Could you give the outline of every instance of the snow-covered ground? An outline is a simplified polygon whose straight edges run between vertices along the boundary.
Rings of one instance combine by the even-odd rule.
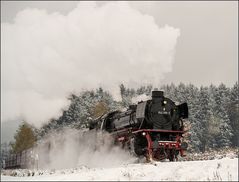
[[[1,181],[21,181],[25,180],[34,181],[54,180],[61,181],[65,180],[70,181],[72,180],[77,181],[82,180],[86,181],[97,180],[112,180],[116,181],[145,180],[153,181],[157,180],[178,181],[178,180],[189,181],[232,181],[238,181],[238,158],[224,158],[222,159],[211,160],[203,161],[192,161],[170,162],[163,162],[143,163],[122,165],[117,167],[105,168],[90,168],[82,166],[75,168],[50,171],[34,171],[34,175],[35,176],[27,176],[26,177],[27,173],[32,175],[33,171],[16,171],[16,177],[3,175],[1,173]],[[6,174],[6,170],[4,173]]]

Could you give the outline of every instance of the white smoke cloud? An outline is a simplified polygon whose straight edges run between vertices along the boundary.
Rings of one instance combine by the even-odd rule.
[[[86,132],[80,130],[72,129],[68,129],[66,128],[59,132],[52,133],[41,140],[37,147],[33,149],[34,155],[38,154],[38,163],[39,164],[35,163],[39,168],[44,169],[52,169],[71,168],[79,166],[96,167],[112,167],[116,166],[130,163],[137,162],[137,158],[131,155],[130,155],[129,151],[124,150],[119,146],[113,146],[113,139],[108,133],[96,132],[95,130],[91,130]],[[33,165],[28,167],[34,167]]]
[[[135,104],[136,104],[141,101],[145,101],[151,99],[151,96],[149,96],[145,94],[140,94],[142,95],[138,95],[132,98],[132,103]]]
[[[71,92],[94,88],[101,86],[113,93],[116,99],[119,91],[118,86],[121,82],[128,86],[135,87],[147,83],[159,84],[164,77],[164,74],[172,70],[173,58],[175,46],[180,33],[179,29],[166,25],[160,29],[156,24],[153,17],[145,14],[140,13],[137,9],[133,9],[127,2],[110,2],[106,3],[101,6],[96,6],[96,2],[79,2],[78,6],[66,15],[63,15],[57,12],[49,14],[45,10],[35,9],[26,9],[18,13],[13,24],[2,22],[1,35],[2,33],[1,48],[2,55],[1,59],[2,65],[1,69],[2,79],[1,91],[2,95],[1,110],[2,121],[19,117],[23,117],[36,126],[40,126],[44,122],[51,118],[59,115],[62,108],[67,106],[66,96]]]

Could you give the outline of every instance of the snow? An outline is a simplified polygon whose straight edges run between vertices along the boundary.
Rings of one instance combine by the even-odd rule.
[[[161,180],[172,181],[176,181],[180,180],[187,181],[216,181],[238,181],[238,158],[233,158],[233,159],[226,157],[227,158],[213,160],[201,161],[192,161],[170,162],[161,162],[143,163],[122,165],[117,167],[103,168],[91,168],[84,166],[80,166],[76,168],[56,170],[43,171],[15,170],[15,176],[17,177],[4,175],[4,170],[1,174],[1,180],[4,181],[53,181],[65,181],[63,180],[72,181],[82,181],[102,180],[123,181],[134,181],[138,180],[149,181],[157,181]],[[26,176],[33,174],[35,176]],[[5,174],[8,172],[5,170]],[[26,175],[23,177],[21,176]]]

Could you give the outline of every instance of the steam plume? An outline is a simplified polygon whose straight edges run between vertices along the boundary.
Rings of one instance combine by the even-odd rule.
[[[44,138],[38,146],[34,149],[34,153],[38,154],[39,158],[38,166],[42,169],[51,169],[70,168],[79,166],[98,167],[113,167],[119,165],[135,162],[136,158],[130,155],[130,153],[124,150],[118,146],[113,146],[113,138],[111,138],[109,134],[105,133],[97,132],[93,131],[93,130],[85,132],[80,130],[72,129],[68,129],[66,128],[60,132],[51,133]]]
[[[66,96],[73,91],[81,91],[81,89],[90,89],[100,86],[112,92],[116,99],[119,91],[118,86],[121,82],[128,86],[134,87],[146,83],[159,84],[164,77],[164,74],[172,70],[174,50],[176,43],[180,33],[179,29],[166,25],[160,29],[156,24],[153,17],[145,14],[140,13],[137,9],[133,9],[127,2],[109,2],[101,6],[96,6],[96,2],[80,2],[77,7],[66,15],[63,15],[57,12],[50,14],[44,10],[36,9],[26,9],[18,13],[13,24],[7,23],[2,23],[1,35],[2,67],[2,104],[2,121],[19,117],[23,117],[29,122],[38,126],[52,117],[58,116],[61,112],[61,108],[67,106]]]

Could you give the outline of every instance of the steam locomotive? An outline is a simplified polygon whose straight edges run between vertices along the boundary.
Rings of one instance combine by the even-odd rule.
[[[142,101],[135,105],[130,105],[126,112],[114,111],[103,115],[90,123],[89,130],[99,130],[108,132],[114,139],[115,144],[121,144],[121,146],[129,150],[137,156],[145,156],[147,160],[159,160],[168,159],[172,161],[178,160],[179,152],[182,157],[185,157],[184,152],[187,148],[188,144],[182,141],[183,134],[185,133],[184,128],[184,119],[188,117],[188,108],[187,103],[177,105],[170,99],[164,96],[163,91],[152,91],[152,99],[146,101]]]

